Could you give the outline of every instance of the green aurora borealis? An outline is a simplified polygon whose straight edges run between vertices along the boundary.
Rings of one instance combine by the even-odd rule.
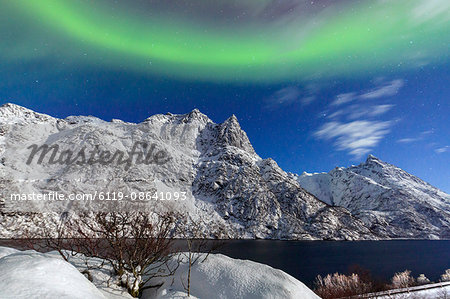
[[[211,18],[200,18],[177,11],[158,10],[150,5],[142,6],[142,2],[136,1],[113,5],[107,1],[31,0],[4,0],[0,14],[0,33],[3,38],[0,47],[0,58],[3,62],[16,61],[50,61],[52,65],[72,64],[117,69],[124,69],[176,78],[222,82],[237,81],[265,81],[298,80],[321,76],[342,76],[414,67],[423,63],[447,61],[450,38],[450,0],[430,0],[364,1],[356,3],[348,1],[336,1],[322,9],[310,13],[306,10],[296,17],[291,14],[280,14],[270,20],[258,18],[258,12],[239,21],[237,13],[224,21],[215,23]],[[247,9],[256,11],[269,2],[254,0],[235,3],[238,13],[244,4]],[[198,9],[203,1],[192,1]],[[134,10],[126,6],[137,5]],[[220,8],[219,0],[214,0]]]

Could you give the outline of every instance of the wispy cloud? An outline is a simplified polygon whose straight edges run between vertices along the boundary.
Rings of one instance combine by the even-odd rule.
[[[443,147],[442,147],[435,149],[435,152],[439,154],[445,153],[446,152],[450,152],[450,146],[445,146]]]
[[[295,103],[299,103],[304,106],[311,104],[312,102],[316,100],[316,93],[318,92],[318,88],[312,85],[308,85],[307,87],[301,88],[297,86],[288,86],[278,90],[273,94],[266,100],[266,108],[274,108]]]
[[[399,91],[404,85],[404,81],[401,79],[396,79],[382,86],[380,86],[360,95],[359,98],[364,99],[372,99],[390,96],[396,95]]]
[[[328,105],[328,109],[321,114],[326,117],[327,122],[321,126],[314,132],[314,136],[319,139],[332,141],[337,150],[346,151],[356,159],[358,159],[371,152],[390,131],[396,120],[381,120],[380,118],[394,107],[396,106],[391,103],[386,103],[386,98],[392,96],[396,95],[405,83],[403,79],[397,79],[389,81],[382,79],[376,81],[376,87],[367,90],[344,93],[337,95],[333,101]]]
[[[392,109],[395,106],[391,104],[385,104],[383,105],[376,105],[371,107],[372,109],[373,110],[369,112],[369,116],[377,116],[385,113]]]
[[[367,154],[383,139],[385,135],[389,133],[392,122],[390,121],[380,121],[358,120],[345,123],[334,121],[326,123],[319,128],[314,134],[317,138],[327,140],[334,140],[334,144],[338,150],[348,151],[356,160]]]
[[[411,143],[416,142],[421,140],[421,138],[403,138],[396,141],[399,143]]]
[[[298,100],[301,94],[301,92],[299,88],[295,86],[288,86],[277,91],[271,96],[270,101],[273,105],[280,105],[289,104]]]
[[[316,96],[304,96],[306,97],[302,97],[300,100],[300,102],[304,105],[308,105],[313,102],[316,98]]]
[[[417,142],[423,140],[428,136],[431,134],[433,134],[434,130],[428,130],[422,132],[416,137],[411,137],[403,138],[396,141],[399,143],[412,143]]]
[[[416,22],[419,25],[430,20],[448,20],[448,12],[450,8],[450,2],[447,0],[437,0],[431,1],[425,1],[419,2],[417,6],[414,7],[412,13],[413,18]]]
[[[405,83],[403,79],[396,79],[389,82],[382,83],[374,88],[360,93],[354,92],[345,93],[337,95],[334,101],[329,106],[337,106],[345,104],[358,100],[374,99],[392,96],[396,95],[399,91],[404,85]]]
[[[327,118],[333,119],[338,117],[344,115],[344,113],[345,113],[343,109],[339,109],[341,110],[338,110],[328,115]]]
[[[346,93],[337,95],[335,100],[331,103],[331,106],[336,106],[344,104],[352,101],[357,99],[358,98],[356,93],[352,92],[350,93]]]
[[[348,118],[353,120],[354,119],[360,118],[364,116],[369,117],[375,117],[383,114],[387,112],[395,106],[391,104],[385,104],[383,105],[378,105],[368,106],[356,105],[349,107],[349,109]]]

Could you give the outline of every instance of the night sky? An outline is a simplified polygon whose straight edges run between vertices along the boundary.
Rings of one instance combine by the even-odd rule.
[[[400,0],[354,1],[252,0],[132,1],[2,0],[0,12],[0,104],[10,102],[57,117],[72,115],[93,115],[106,120],[117,118],[137,123],[156,113],[187,113],[196,107],[216,122],[222,122],[232,114],[236,115],[259,155],[274,158],[284,170],[298,173],[328,171],[335,167],[361,163],[370,153],[415,175],[445,191],[450,193],[450,56],[450,0]]]

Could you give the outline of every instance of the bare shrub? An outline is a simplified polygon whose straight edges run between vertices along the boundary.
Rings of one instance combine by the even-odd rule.
[[[178,228],[178,235],[186,241],[186,251],[181,251],[180,256],[188,266],[188,270],[186,274],[186,280],[181,276],[181,283],[186,292],[188,297],[190,296],[191,278],[192,267],[198,263],[202,263],[208,258],[209,254],[221,246],[221,242],[213,243],[209,240],[204,238],[204,232],[203,227],[205,227],[205,223],[203,223],[201,219],[195,220],[190,215],[186,214],[183,222]]]
[[[337,298],[356,295],[362,294],[366,293],[370,291],[372,287],[370,283],[364,282],[361,280],[358,274],[345,275],[343,274],[336,273],[332,275],[329,274],[323,278],[319,274],[317,277],[315,283],[315,292],[321,297],[325,299],[332,298]]]
[[[34,250],[40,252],[45,252],[53,250],[58,252],[63,259],[68,262],[70,257],[78,255],[78,253],[82,252],[82,247],[84,247],[84,242],[80,242],[76,240],[74,232],[68,228],[68,213],[62,213],[59,218],[54,216],[57,214],[34,214],[29,217],[32,226],[25,227],[22,231],[20,235],[16,240],[21,242],[19,244],[25,248]]]
[[[422,285],[429,284],[430,282],[430,281],[424,274],[420,274],[417,278],[416,280],[418,285]]]
[[[447,269],[444,274],[441,275],[440,280],[440,281],[445,282],[450,281],[450,269]]]
[[[82,212],[70,216],[66,214],[59,219],[40,225],[37,231],[27,231],[23,236],[24,242],[28,243],[28,247],[40,251],[56,250],[66,262],[72,256],[82,253],[86,260],[86,269],[82,272],[89,277],[89,257],[101,257],[106,263],[110,264],[121,285],[126,288],[132,296],[137,297],[147,288],[158,287],[150,284],[152,278],[172,276],[179,264],[170,262],[176,251],[173,245],[174,238],[176,231],[176,223],[180,216],[174,212],[137,211],[128,209],[119,211],[95,212]]]
[[[412,286],[415,285],[415,279],[411,276],[411,272],[410,270],[406,270],[402,272],[395,273],[391,280],[391,283],[390,288],[392,289],[407,288]]]
[[[121,282],[122,286],[126,287],[132,296],[137,297],[147,288],[156,287],[149,284],[150,280],[157,277],[164,277],[173,275],[178,265],[169,262],[174,254],[173,239],[175,232],[175,224],[179,216],[174,212],[158,213],[154,212],[126,211],[107,212],[97,213],[90,217],[88,213],[72,221],[71,225],[83,239],[99,238],[102,242],[98,244],[105,258],[111,265]]]

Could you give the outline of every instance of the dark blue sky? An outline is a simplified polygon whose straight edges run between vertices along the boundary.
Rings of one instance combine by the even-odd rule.
[[[450,27],[448,13],[450,6],[448,0],[438,0],[434,6],[425,0],[398,0],[396,5],[388,5],[383,1],[315,1],[292,0],[288,6],[279,1],[229,1],[215,0],[207,5],[202,1],[174,2],[154,1],[143,6],[143,1],[90,1],[90,8],[83,2],[59,1],[56,6],[45,0],[39,2],[7,1],[0,14],[0,103],[12,102],[40,112],[63,118],[70,115],[93,115],[106,120],[116,118],[134,122],[139,122],[156,113],[187,113],[196,107],[216,122],[222,122],[232,114],[236,115],[259,155],[264,158],[272,157],[284,170],[297,173],[328,171],[337,166],[347,166],[363,162],[369,153],[397,166],[450,193],[450,85],[449,59]]]

